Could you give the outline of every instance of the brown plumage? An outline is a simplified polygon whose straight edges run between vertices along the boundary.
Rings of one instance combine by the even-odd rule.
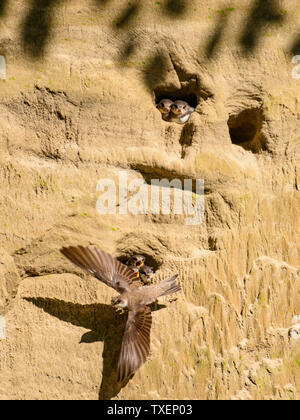
[[[113,288],[121,294],[111,299],[111,304],[128,310],[128,317],[123,338],[117,369],[118,382],[121,382],[130,377],[145,362],[150,350],[150,332],[152,320],[150,307],[146,306],[156,301],[159,296],[171,294],[181,290],[180,286],[176,282],[177,275],[164,280],[159,284],[148,286],[143,286],[141,280],[131,269],[114,258],[105,252],[96,248],[79,246],[65,248],[64,246],[61,250],[62,254],[75,264],[107,285]]]

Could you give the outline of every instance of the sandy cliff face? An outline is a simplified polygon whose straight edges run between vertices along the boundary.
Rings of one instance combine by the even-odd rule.
[[[6,57],[7,79],[0,82],[0,180],[1,184],[0,219],[0,313],[6,320],[6,339],[0,339],[0,398],[43,399],[108,399],[199,399],[298,399],[300,378],[299,326],[300,304],[300,167],[299,104],[300,80],[292,77],[292,58],[298,51],[299,10],[294,1],[231,1],[227,8],[219,1],[123,1],[116,0],[26,1],[10,0],[0,4],[0,54]],[[58,251],[61,245],[95,245],[121,258],[137,252],[145,255],[156,270],[155,281],[177,271],[183,291],[176,299],[162,298],[153,314],[151,356],[122,390],[116,383],[115,367],[125,320],[107,305],[114,292],[69,263]],[[205,214],[203,223],[197,226],[186,226],[184,215],[100,215],[96,209],[98,180],[108,178],[118,182],[120,171],[129,181],[138,178],[150,183],[152,178],[205,179]],[[186,97],[197,107],[185,126],[163,121],[154,106],[155,100],[166,95],[173,98]]]

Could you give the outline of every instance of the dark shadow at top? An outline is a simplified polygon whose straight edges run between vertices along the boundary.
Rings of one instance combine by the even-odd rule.
[[[155,87],[163,82],[165,77],[167,73],[167,60],[164,54],[159,52],[155,54],[145,66],[143,70],[144,70],[144,81],[147,87],[152,91]]]
[[[296,55],[300,54],[300,35],[297,36],[299,37],[297,37],[292,45],[291,49],[291,53],[292,55]]]
[[[139,43],[138,39],[134,36],[129,36],[121,47],[120,46],[119,56],[118,60],[120,64],[125,65],[129,65],[131,64],[126,61],[136,52],[138,47],[139,47]]]
[[[165,0],[164,5],[164,12],[170,16],[172,17],[176,17],[184,14],[187,10],[188,3],[187,0]]]
[[[54,7],[62,3],[62,0],[30,0],[30,6],[29,11],[22,23],[21,30],[24,51],[30,58],[37,59],[43,57],[48,43],[51,36],[51,32],[53,27]],[[279,0],[253,0],[253,4],[239,40],[245,54],[253,51],[262,35],[263,30],[269,24],[278,24],[283,23],[285,12],[280,9]],[[128,1],[126,6],[120,10],[120,14],[112,23],[114,30],[125,30],[130,27],[134,27],[137,15],[143,6],[143,2],[139,0]],[[184,15],[193,2],[190,0],[160,0],[160,13],[175,19]],[[144,79],[151,90],[155,86],[157,79],[162,79],[165,68],[165,60],[161,55],[157,54],[146,66],[146,74]],[[210,59],[216,51],[223,36],[226,23],[226,12],[234,8],[224,9],[225,16],[220,16],[214,32],[209,39],[207,44],[205,53],[207,59]],[[124,42],[124,46],[120,54],[119,62],[126,62],[126,59],[134,54],[140,45],[133,36],[127,33],[128,42]],[[0,0],[0,16],[4,14],[7,6],[8,0]],[[94,0],[95,4],[101,6],[110,6],[111,0]],[[292,54],[299,50],[299,37],[292,48]],[[150,75],[152,69],[154,74]]]
[[[216,51],[222,39],[227,23],[228,18],[227,15],[219,14],[217,23],[215,29],[213,33],[209,38],[207,44],[205,48],[205,54],[208,59],[211,59],[214,54]]]
[[[4,15],[4,13],[5,13],[8,1],[9,0],[0,0],[0,16]]]
[[[47,42],[50,36],[53,22],[54,6],[58,5],[61,0],[31,0],[31,8],[22,25],[22,35],[23,45],[25,53],[33,58],[38,58],[44,55]]]
[[[278,0],[255,0],[252,10],[249,16],[244,30],[240,39],[240,42],[243,48],[245,53],[249,53],[253,51],[256,46],[261,35],[262,30],[268,23],[273,24],[277,24],[282,23],[284,19],[283,15],[280,11]]]
[[[113,25],[115,29],[121,29],[129,25],[137,14],[139,9],[139,5],[140,4],[137,3],[133,4],[129,4],[123,11],[113,24]]]

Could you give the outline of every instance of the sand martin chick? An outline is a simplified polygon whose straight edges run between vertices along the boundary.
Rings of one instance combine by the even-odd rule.
[[[145,257],[142,255],[136,254],[132,256],[131,256],[128,261],[127,264],[128,265],[136,267],[139,269],[144,265],[145,261]]]
[[[162,99],[156,106],[157,109],[161,112],[163,120],[168,121],[171,114],[171,107],[173,103],[173,101],[169,99]]]
[[[150,284],[154,273],[153,274],[153,269],[150,267],[145,265],[145,257],[137,254],[138,255],[134,255],[128,260],[127,264],[134,272],[138,272],[135,270],[138,270],[139,276],[142,281],[145,285]]]
[[[176,100],[171,106],[171,112],[170,121],[172,121],[176,122],[180,124],[183,124],[188,121],[189,117],[193,113],[195,109],[192,107],[186,102],[181,100]]]
[[[148,266],[144,265],[139,269],[139,274],[142,281],[145,285],[150,284],[152,280],[154,273],[152,268]]]

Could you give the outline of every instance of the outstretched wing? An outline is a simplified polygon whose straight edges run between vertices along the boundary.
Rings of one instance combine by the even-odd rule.
[[[96,248],[79,246],[64,247],[59,251],[72,262],[107,285],[121,293],[125,291],[129,291],[131,288],[143,286],[141,282],[134,272],[115,258],[103,251]]]
[[[131,311],[129,312],[119,358],[117,372],[118,382],[121,382],[129,377],[136,372],[137,369],[145,362],[150,350],[150,332],[152,320],[151,311],[149,307],[145,306],[135,312]]]
[[[152,285],[143,287],[143,296],[141,304],[146,305],[151,304],[151,303],[156,301],[157,298],[161,296],[170,295],[177,292],[181,290],[181,289],[180,285],[176,283],[176,280],[178,276],[178,274],[176,274],[169,278],[164,279],[163,281],[157,284]]]

